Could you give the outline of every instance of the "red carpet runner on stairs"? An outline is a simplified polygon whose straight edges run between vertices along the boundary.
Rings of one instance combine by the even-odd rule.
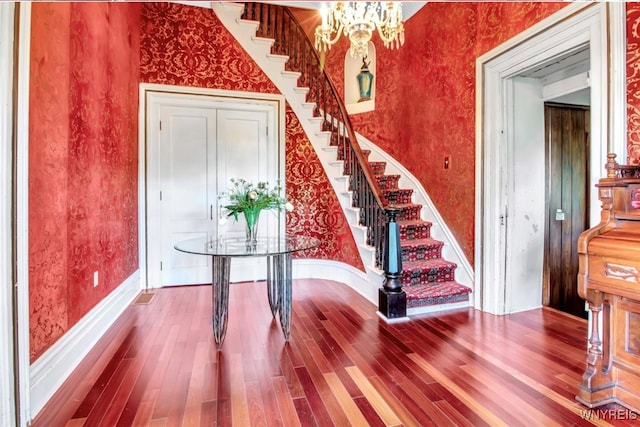
[[[385,175],[386,162],[378,162],[370,161],[369,163],[387,200],[403,209],[398,218],[400,229],[403,272],[401,278],[404,290],[407,295],[407,308],[409,309],[468,301],[471,289],[455,281],[455,272],[457,265],[442,258],[443,242],[431,238],[430,232],[432,224],[420,218],[422,206],[412,202],[413,189],[405,189],[399,188],[400,175]],[[370,152],[364,149],[363,153],[368,156]]]

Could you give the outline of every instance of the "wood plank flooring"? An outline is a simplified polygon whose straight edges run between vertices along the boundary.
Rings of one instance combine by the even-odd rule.
[[[327,280],[295,280],[291,340],[285,343],[278,321],[272,319],[267,300],[265,282],[231,284],[228,333],[221,352],[216,352],[211,327],[211,286],[193,286],[160,289],[149,304],[131,305],[35,419],[33,427],[82,426],[519,426],[637,425],[639,416],[613,404],[591,413],[574,400],[585,363],[586,321],[547,308],[500,317],[469,309],[415,317],[410,322],[387,324],[376,316],[376,307],[344,285]]]

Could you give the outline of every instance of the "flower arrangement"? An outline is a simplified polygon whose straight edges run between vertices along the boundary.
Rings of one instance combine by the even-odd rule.
[[[276,185],[270,188],[268,182],[259,182],[255,185],[241,178],[237,179],[231,178],[232,187],[225,193],[221,193],[220,198],[226,197],[230,203],[222,206],[229,211],[227,218],[233,215],[236,222],[238,219],[238,214],[250,211],[260,211],[264,209],[284,209],[288,211],[293,210],[293,206],[285,198],[280,196],[282,189],[278,182]]]
[[[230,179],[232,185],[226,193],[222,193],[218,198],[227,198],[228,204],[221,206],[228,210],[226,217],[221,217],[221,224],[225,223],[227,217],[233,216],[236,221],[238,220],[238,214],[243,213],[247,223],[247,240],[256,241],[256,227],[260,212],[266,209],[272,209],[292,211],[294,206],[284,198],[280,196],[282,189],[278,182],[271,188],[267,182],[259,182],[254,184],[241,178],[237,179]]]

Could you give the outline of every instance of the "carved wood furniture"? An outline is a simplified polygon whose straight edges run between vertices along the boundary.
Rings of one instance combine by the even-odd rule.
[[[578,294],[587,301],[591,315],[589,336],[587,348],[587,366],[582,378],[577,400],[591,408],[614,402],[636,411],[640,411],[640,166],[617,165],[614,154],[610,154],[606,167],[607,177],[600,180],[598,186],[599,198],[602,203],[601,222],[596,226],[582,233],[578,242],[579,261]]]

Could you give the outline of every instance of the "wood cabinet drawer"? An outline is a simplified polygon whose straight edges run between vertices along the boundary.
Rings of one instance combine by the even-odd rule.
[[[603,292],[607,292],[633,299],[640,299],[640,259],[634,260],[593,255],[588,258],[588,265],[589,277],[591,282],[590,288],[599,290]]]

